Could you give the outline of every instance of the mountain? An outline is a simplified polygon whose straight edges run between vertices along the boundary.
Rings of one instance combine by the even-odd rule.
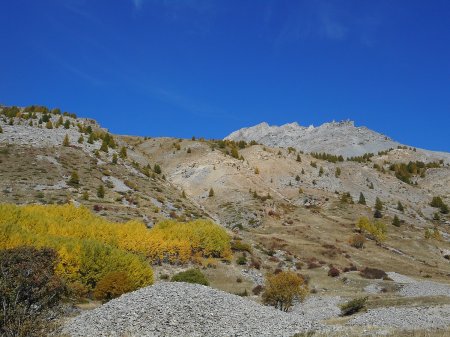
[[[279,126],[271,126],[264,122],[254,126],[238,130],[225,137],[226,140],[240,141],[242,140],[247,142],[254,141],[261,144],[272,147],[293,147],[299,151],[308,152],[322,152],[349,157],[360,156],[366,153],[376,153],[387,150],[391,148],[396,148],[403,145],[386,136],[371,130],[366,127],[356,127],[353,121],[342,121],[338,122],[325,123],[317,127],[312,126],[306,127],[302,126],[295,122]],[[427,150],[427,156],[443,158],[450,161],[450,154],[440,153],[434,153]]]
[[[372,310],[376,308],[381,322],[389,322],[390,315],[382,310],[406,310],[397,317],[404,317],[421,296],[420,304],[435,310],[440,305],[449,305],[450,245],[450,215],[442,208],[430,205],[434,197],[440,197],[442,203],[450,205],[450,164],[449,155],[404,146],[364,127],[355,127],[352,122],[328,123],[316,128],[304,128],[295,123],[272,128],[266,123],[233,133],[225,140],[162,138],[114,135],[91,119],[21,108],[0,107],[0,203],[27,204],[80,204],[103,217],[119,222],[135,219],[145,222],[148,228],[165,219],[192,220],[203,218],[212,219],[229,232],[234,250],[231,262],[216,261],[213,267],[201,266],[212,287],[234,294],[249,294],[252,301],[261,302],[261,295],[252,295],[251,289],[264,285],[265,275],[278,270],[295,270],[309,280],[311,292],[306,306],[298,305],[293,309],[306,315],[336,318],[340,311],[338,304],[353,298],[369,296]],[[379,241],[356,226],[362,217],[385,224],[386,231],[384,240]],[[156,283],[161,283],[189,266],[161,263],[152,265]],[[389,278],[374,280],[361,277],[361,272],[367,267],[381,269],[389,272]],[[373,151],[373,157],[340,159],[331,156],[322,157],[310,152],[322,152],[354,156]],[[373,219],[377,197],[382,202],[381,218]],[[362,249],[350,243],[364,233]],[[337,277],[328,276],[332,267],[342,273]],[[79,180],[75,185],[71,180],[72,172],[77,172]],[[104,186],[104,197],[98,196],[99,185]],[[421,323],[413,322],[414,328],[427,327]],[[157,329],[168,331],[162,324]],[[98,318],[104,319],[101,309]],[[235,141],[246,140],[246,144]]]

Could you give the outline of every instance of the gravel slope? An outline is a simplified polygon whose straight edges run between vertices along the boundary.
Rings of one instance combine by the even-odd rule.
[[[311,329],[317,329],[321,327],[319,323],[315,323],[297,314],[285,313],[272,308],[263,306],[241,297],[203,286],[184,283],[160,283],[122,296],[94,310],[84,313],[73,319],[63,328],[63,332],[73,337],[82,336],[186,336],[210,337],[229,336],[291,336],[296,333]]]

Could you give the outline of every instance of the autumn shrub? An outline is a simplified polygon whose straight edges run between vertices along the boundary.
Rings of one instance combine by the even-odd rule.
[[[70,205],[56,206],[28,205],[30,206],[0,205],[0,249],[5,249],[17,247],[24,245],[53,248],[59,254],[59,261],[56,267],[56,273],[72,284],[80,283],[89,289],[94,289],[98,281],[111,271],[118,271],[126,273],[134,289],[153,283],[153,273],[149,265],[141,256],[145,251],[145,247],[139,241],[149,233],[143,224],[136,222],[117,224],[113,223],[94,215],[87,209],[82,207],[78,208]]]
[[[262,296],[265,304],[273,306],[278,309],[287,312],[293,304],[294,298],[303,301],[308,293],[308,289],[302,277],[294,272],[288,271],[275,274],[268,275],[266,279],[266,283],[264,292]]]
[[[363,235],[359,234],[354,234],[349,240],[349,244],[353,247],[360,249],[364,248],[365,238]]]
[[[209,285],[209,281],[208,281],[203,273],[198,269],[190,269],[176,274],[171,278],[172,283],[173,282],[183,282],[190,283],[199,284],[207,286]]]
[[[252,289],[252,293],[257,296],[259,296],[264,289],[262,285],[257,285]]]
[[[123,272],[119,272],[113,271],[103,276],[98,282],[94,290],[94,296],[95,298],[103,301],[107,301],[120,296],[121,295],[132,290],[133,286],[127,274]]]
[[[341,316],[346,316],[351,315],[360,311],[364,308],[367,301],[368,297],[361,297],[349,301],[341,305],[340,310],[341,308]]]
[[[198,220],[182,223],[172,220],[166,220],[157,224],[149,231],[148,240],[148,244],[146,244],[148,256],[155,261],[165,261],[173,263],[185,263],[197,257],[207,257],[220,258],[230,260],[232,255],[230,241],[230,237],[223,228],[208,220]]]
[[[328,276],[332,277],[335,278],[333,277],[338,277],[340,275],[340,271],[336,268],[332,266],[332,268],[331,266],[328,272]]]
[[[62,281],[55,273],[55,269],[58,262],[58,256],[54,250],[46,248],[39,249],[24,246],[10,249],[0,250],[0,297],[1,301],[0,320],[0,336],[45,336],[47,323],[46,317],[49,310],[57,306],[66,293],[66,289]]]
[[[366,268],[360,271],[360,275],[365,278],[370,279],[385,279],[389,276],[383,270],[375,268],[371,268],[367,267]]]

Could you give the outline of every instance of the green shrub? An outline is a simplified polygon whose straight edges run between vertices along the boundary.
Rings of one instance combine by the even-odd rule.
[[[199,284],[207,286],[209,285],[209,283],[204,274],[198,269],[191,269],[175,274],[171,279],[172,282],[183,282],[190,283]]]
[[[341,311],[341,316],[346,316],[351,315],[360,311],[365,307],[368,297],[360,297],[362,298],[357,298],[352,300],[345,303],[340,307]]]
[[[236,240],[231,243],[231,249],[235,251],[246,251],[249,253],[253,252],[252,251],[252,249],[250,245],[246,243],[244,243],[240,240]]]
[[[236,261],[237,264],[240,265],[246,265],[247,263],[247,259],[245,255],[242,255],[238,257]]]

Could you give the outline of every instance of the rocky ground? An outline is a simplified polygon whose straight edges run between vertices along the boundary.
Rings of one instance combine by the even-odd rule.
[[[74,337],[81,336],[190,336],[206,337],[235,336],[289,336],[308,330],[315,330],[321,328],[321,324],[308,319],[295,313],[284,313],[270,307],[266,307],[241,297],[203,286],[184,283],[160,283],[153,286],[144,288],[111,301],[97,309],[82,314],[71,321],[64,328],[62,332]]]

